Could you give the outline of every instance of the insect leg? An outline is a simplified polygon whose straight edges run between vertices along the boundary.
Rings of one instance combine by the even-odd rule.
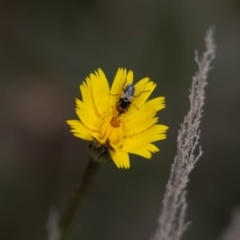
[[[134,106],[139,110],[139,109],[134,102]]]
[[[139,97],[142,93],[151,91],[149,90],[145,90],[147,91],[142,91],[137,95],[133,97]]]

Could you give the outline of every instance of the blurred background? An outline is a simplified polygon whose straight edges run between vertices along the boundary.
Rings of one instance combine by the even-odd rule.
[[[134,71],[135,80],[148,76],[158,84],[154,96],[166,96],[167,108],[160,112],[160,122],[170,126],[167,140],[157,143],[161,150],[149,161],[137,156],[131,156],[131,170],[118,170],[113,164],[104,164],[99,170],[81,205],[76,219],[69,232],[69,240],[81,239],[88,240],[148,240],[156,228],[163,195],[176,149],[177,132],[183,119],[189,108],[188,96],[192,77],[197,69],[194,59],[194,50],[204,51],[204,37],[207,29],[212,25],[216,26],[217,57],[213,64],[215,69],[210,72],[204,115],[201,125],[201,143],[204,153],[190,177],[187,199],[189,204],[186,219],[193,222],[182,239],[207,240],[218,239],[224,228],[228,225],[233,209],[240,205],[239,119],[240,87],[240,2],[236,0],[222,0],[218,1],[200,0],[195,1],[187,0],[174,1],[152,0],[88,0],[63,2],[54,0],[50,1],[43,0],[38,2],[30,1],[1,1],[0,6],[0,184],[0,240],[38,240],[47,239],[46,223],[51,209],[55,207],[63,212],[74,189],[81,178],[87,159],[87,143],[71,135],[65,119],[75,119],[75,98],[80,97],[79,86],[86,76],[98,68],[102,68],[111,82],[118,67],[125,67]]]

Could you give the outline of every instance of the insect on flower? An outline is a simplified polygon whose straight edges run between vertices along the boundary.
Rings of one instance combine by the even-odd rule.
[[[132,101],[135,90],[135,88],[133,84],[130,84],[126,86],[124,90],[123,88],[123,94],[120,98],[117,104],[116,108],[119,113],[119,115],[126,112],[130,105]]]
[[[138,97],[141,94],[145,92],[149,92],[149,90],[140,92],[137,96],[134,96],[135,90],[135,86],[132,84],[130,84],[125,87],[122,88],[123,92],[123,93],[118,102],[116,108],[120,115],[126,112],[130,106],[132,102],[134,97]],[[138,109],[139,109],[135,104],[133,105]],[[123,87],[125,84],[124,82],[124,84]],[[125,81],[126,83],[126,80]]]
[[[104,72],[100,69],[90,74],[80,86],[81,95],[82,99],[76,99],[76,109],[77,119],[67,120],[67,124],[70,125],[73,135],[90,142],[89,150],[92,158],[96,161],[106,162],[113,161],[118,168],[130,168],[130,159],[129,154],[136,154],[148,159],[152,158],[152,154],[158,152],[159,148],[153,142],[165,139],[168,126],[158,123],[157,112],[165,107],[165,97],[159,97],[148,99],[156,87],[155,83],[147,77],[141,79],[133,85],[133,72],[123,68],[118,68],[111,87],[110,86]]]

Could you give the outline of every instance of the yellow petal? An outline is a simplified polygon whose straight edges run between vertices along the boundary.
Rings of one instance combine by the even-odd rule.
[[[158,97],[153,99],[152,99],[148,101],[144,104],[145,108],[153,108],[157,111],[158,111],[166,107],[165,102],[165,97]]]
[[[110,149],[110,154],[112,159],[118,168],[130,168],[130,165],[129,156],[127,152],[123,151],[120,149],[116,149],[115,151],[111,151]]]
[[[128,115],[128,118],[133,118],[137,116],[142,110],[143,112],[149,109],[154,109],[156,112],[166,107],[165,102],[164,103],[165,99],[164,97],[159,97],[152,99],[146,102],[139,108],[136,105],[134,101],[130,108],[127,115]],[[133,108],[135,109],[132,109]]]
[[[128,117],[127,121],[128,120],[125,125],[125,130],[127,135],[131,135],[134,134],[139,133],[146,130],[158,121],[158,117],[154,117],[156,113],[157,112],[153,109],[148,109],[148,110],[141,112],[135,117],[130,119]]]
[[[123,144],[122,149],[124,151],[138,155],[142,156],[146,158],[150,159],[152,155],[152,153],[157,152],[160,150],[154,145],[150,143],[137,140],[133,140],[129,138],[130,139],[126,139]]]
[[[159,109],[159,107],[158,105],[154,105],[152,101],[151,100],[147,102],[140,108],[137,108],[134,102],[130,107],[130,109],[135,108],[134,110],[127,112],[126,116],[125,114],[125,119],[130,122],[133,121],[137,120],[143,116],[147,116],[147,118],[151,118],[155,116],[157,112],[157,109]]]
[[[153,91],[155,89],[156,85],[154,82],[150,81],[149,82],[149,78],[145,78],[141,80],[135,85],[135,91],[134,98],[132,104],[133,105],[135,105],[134,109],[132,106],[129,110],[129,113],[131,113],[131,111],[136,111],[142,107],[142,106],[146,101],[149,97]]]
[[[126,69],[119,68],[117,71],[117,72],[112,85],[110,95],[110,100],[111,106],[115,106],[119,100],[122,94],[124,87],[129,79],[130,82],[131,78],[131,73],[128,77],[128,80],[127,77],[127,73]]]
[[[157,122],[157,118],[154,118],[155,114],[156,116],[157,111],[165,107],[164,101],[164,97],[160,97],[153,99],[143,104],[141,108],[126,114],[125,116],[126,128],[126,132],[131,135],[135,133],[140,133],[138,132],[144,131],[150,127],[155,123]]]
[[[108,81],[103,71],[99,68],[97,73],[96,71],[96,76],[98,76],[99,83],[100,81],[101,83],[100,99],[100,103],[104,110],[108,109],[109,101],[109,96],[110,90],[109,86]],[[103,114],[105,114],[104,112],[103,110]]]
[[[135,85],[136,91],[137,91],[136,94],[138,94],[142,89],[146,87],[146,85],[149,81],[150,79],[147,77],[144,78],[138,81]]]
[[[133,71],[130,71],[127,73],[126,82],[124,86],[125,88],[128,84],[129,85],[133,83]]]
[[[84,82],[80,85],[80,90],[82,97],[82,102],[88,106],[92,111],[93,112],[99,117],[100,117],[98,110],[95,106],[95,105],[92,92],[92,82],[89,77],[87,77]]]
[[[136,140],[140,141],[153,142],[165,139],[166,137],[166,132],[168,128],[169,127],[164,125],[158,124],[156,124],[154,125],[145,131],[141,132],[142,133],[136,134],[131,136],[131,140]]]
[[[94,73],[96,74],[90,74],[90,78],[92,87],[92,94],[95,105],[96,108],[101,116],[103,116],[108,108],[109,102],[109,87],[108,82],[105,75],[101,69],[97,69],[99,70]]]
[[[113,95],[121,95],[122,90],[124,86],[123,86],[126,79],[126,69],[120,68],[118,69],[112,84],[111,91],[110,93]]]
[[[69,124],[72,129],[71,130],[72,133],[73,131],[73,135],[79,138],[81,138],[85,140],[89,141],[93,140],[90,134],[88,133],[90,132],[89,129],[88,129],[78,120],[66,120],[67,124]]]
[[[84,103],[78,99],[76,99],[76,113],[83,124],[88,128],[94,131],[96,130],[97,124],[99,120],[97,116],[93,110],[94,109],[91,109]]]

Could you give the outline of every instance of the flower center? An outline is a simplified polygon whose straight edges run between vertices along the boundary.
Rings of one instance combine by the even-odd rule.
[[[114,144],[118,144],[123,139],[124,133],[124,128],[122,120],[115,116],[114,116],[109,115],[102,119],[102,120],[99,124],[98,130],[99,132],[99,138],[100,142],[104,144],[108,141],[110,145]]]
[[[121,121],[120,119],[116,117],[112,117],[111,121],[110,122],[110,123],[113,128],[117,128],[120,127]]]

